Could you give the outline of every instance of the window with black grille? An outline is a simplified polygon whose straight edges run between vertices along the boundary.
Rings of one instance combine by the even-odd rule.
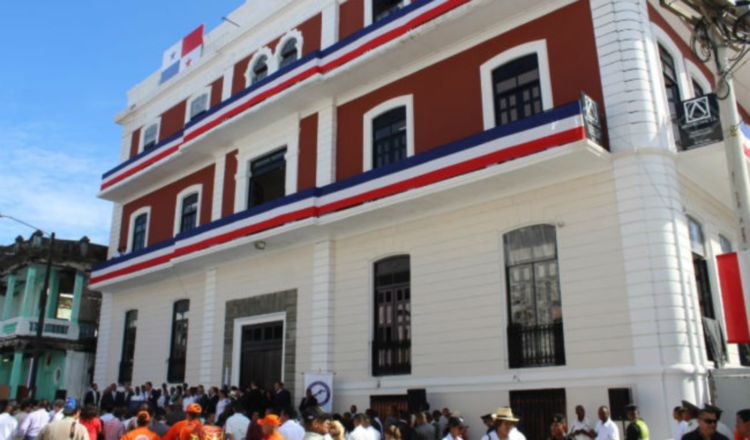
[[[508,344],[510,367],[515,368],[565,364],[565,357],[562,327],[562,312],[555,227],[551,225],[537,225],[527,227],[505,234],[504,239],[509,321],[508,334]]]
[[[282,149],[256,159],[250,163],[250,173],[248,193],[248,208],[254,207],[262,204],[285,196],[286,161],[285,160],[286,149]]]
[[[182,202],[180,218],[180,227],[179,232],[182,233],[189,232],[197,226],[198,220],[198,201],[199,197],[197,191],[196,193],[192,193],[182,198]]]
[[[407,157],[407,134],[406,107],[402,106],[383,113],[372,120],[372,165],[373,169],[397,162]]]
[[[132,379],[136,335],[138,314],[137,310],[126,311],[125,318],[122,351],[119,372],[119,383],[129,383]]]
[[[252,67],[251,78],[251,84],[256,83],[267,77],[269,69],[268,68],[268,59],[266,55],[261,55],[255,62]]]
[[[410,257],[405,255],[388,258],[377,262],[373,265],[375,278],[374,285],[374,339],[372,345],[372,370],[374,376],[405,374],[411,374],[411,311],[410,280]]]
[[[292,38],[285,42],[282,48],[279,63],[279,68],[283,68],[290,65],[298,60],[298,49],[297,47],[298,43],[296,39]]]
[[[384,18],[403,7],[405,3],[404,0],[372,0],[372,12],[373,22],[377,21]]]
[[[671,118],[675,142],[678,147],[682,144],[680,135],[679,122],[681,99],[681,94],[679,86],[679,82],[674,57],[662,45],[658,45],[665,89],[669,113]]]
[[[173,307],[172,326],[172,334],[170,348],[170,354],[168,366],[168,374],[167,381],[173,383],[178,382],[183,383],[185,376],[185,371],[187,347],[188,329],[190,302],[189,300],[181,300],[174,303]]]
[[[148,222],[148,213],[143,213],[138,215],[134,221],[132,244],[131,250],[136,251],[140,250],[146,247],[146,238]]]
[[[541,91],[540,75],[537,54],[531,54],[509,62],[493,70],[492,75],[494,99],[495,119],[496,126],[500,126],[543,112],[543,103]]]

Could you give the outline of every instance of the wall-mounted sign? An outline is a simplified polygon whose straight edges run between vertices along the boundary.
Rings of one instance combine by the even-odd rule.
[[[715,94],[709,94],[687,100],[682,102],[682,113],[680,119],[680,135],[683,149],[690,149],[717,142],[721,142],[723,138],[718,101]]]
[[[585,129],[587,138],[596,142],[597,144],[602,145],[602,132],[600,116],[597,102],[587,95],[583,93],[581,95],[581,106]]]

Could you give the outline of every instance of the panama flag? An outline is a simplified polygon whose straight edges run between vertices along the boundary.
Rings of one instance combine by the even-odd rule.
[[[734,252],[717,256],[717,262],[727,333],[727,341],[731,343],[750,343],[750,324],[747,319],[750,315],[750,254],[746,252]]]
[[[177,43],[164,52],[161,73],[160,84],[165,82],[192,65],[201,57],[203,44],[204,25],[201,25]]]

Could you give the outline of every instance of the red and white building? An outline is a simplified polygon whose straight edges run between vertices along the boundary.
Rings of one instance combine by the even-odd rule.
[[[722,143],[685,150],[672,127],[678,102],[711,91],[715,75],[690,53],[688,29],[652,0],[249,0],[204,37],[203,55],[192,66],[161,85],[158,71],[129,91],[127,108],[115,118],[123,127],[121,163],[103,176],[100,196],[114,203],[109,261],[92,273],[92,287],[104,292],[95,375],[97,383],[159,381],[212,384],[284,381],[297,400],[303,396],[303,373],[332,371],[334,410],[398,402],[411,390],[424,389],[432,408],[448,406],[464,413],[477,439],[483,429],[478,416],[509,402],[525,417],[529,439],[546,430],[546,413],[565,412],[572,418],[575,405],[584,404],[592,421],[599,405],[627,398],[639,403],[655,438],[670,438],[671,409],[683,398],[699,403],[711,400],[708,377],[747,362],[748,352],[727,340],[715,255],[732,250],[738,242]],[[750,103],[750,66],[736,76],[743,116]],[[597,103],[602,136],[585,124],[596,112]]]

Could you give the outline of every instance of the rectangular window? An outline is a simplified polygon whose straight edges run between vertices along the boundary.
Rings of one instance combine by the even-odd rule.
[[[158,124],[151,124],[144,130],[143,141],[143,151],[148,150],[154,147],[158,142]]]
[[[282,149],[252,161],[250,164],[250,175],[248,191],[248,200],[247,207],[251,208],[262,204],[285,196],[286,164],[285,159],[286,149]]]
[[[374,270],[375,277],[374,290],[374,339],[372,345],[372,371],[374,376],[405,374],[411,374],[411,317],[410,284],[410,257],[406,255],[389,258],[375,263]]]
[[[173,383],[177,382],[182,383],[185,377],[185,371],[187,346],[190,300],[181,300],[174,303],[172,321],[172,335],[170,347],[170,352],[167,381]]]
[[[537,225],[520,229],[506,234],[504,238],[509,320],[508,337],[509,362],[511,368],[565,365],[562,315],[555,228],[550,225]]]
[[[146,240],[148,217],[148,213],[144,213],[137,216],[134,222],[133,231],[132,246],[131,251],[137,251],[142,249],[146,247]]]
[[[197,226],[198,214],[198,193],[193,193],[181,199],[182,201],[180,227],[179,233],[183,233],[188,232]]]
[[[674,58],[663,46],[659,45],[659,51],[665,88],[667,99],[668,109],[671,117],[675,142],[678,148],[681,146],[681,141],[679,123],[681,99],[681,95],[679,87],[679,82]]]
[[[208,93],[204,93],[191,101],[190,106],[189,112],[190,120],[192,120],[205,112],[209,109],[209,98]]]
[[[537,54],[531,54],[505,64],[493,70],[492,75],[496,126],[500,126],[543,112],[543,105],[541,91],[540,75]]]
[[[119,383],[128,383],[132,381],[133,367],[136,336],[138,314],[138,310],[131,310],[126,312],[125,319],[122,350],[119,372]]]
[[[372,123],[373,125],[372,130],[373,136],[372,143],[373,147],[372,156],[373,169],[395,163],[407,157],[407,136],[406,107],[402,106],[387,112],[373,119]]]
[[[406,1],[402,0],[372,0],[372,6],[373,10],[372,11],[373,23],[384,18],[403,7]]]

